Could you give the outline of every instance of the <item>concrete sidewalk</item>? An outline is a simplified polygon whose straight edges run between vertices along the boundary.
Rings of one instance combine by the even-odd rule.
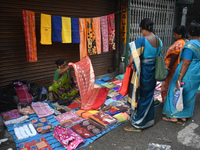
[[[161,145],[170,145],[172,150],[193,150],[200,149],[200,126],[199,128],[200,122],[200,91],[197,92],[196,100],[193,117],[187,120],[187,122],[180,124],[169,122],[164,121],[161,119],[162,115],[162,105],[157,106],[155,109],[155,125],[138,133],[136,132],[128,132],[124,130],[124,126],[130,125],[130,122],[126,122],[98,139],[91,144],[81,149],[82,150],[147,150],[149,143],[157,143]],[[6,150],[10,148],[16,149],[16,147],[12,137],[7,131],[1,120],[0,123],[0,139],[4,138],[8,138],[8,141],[1,143],[0,150]]]

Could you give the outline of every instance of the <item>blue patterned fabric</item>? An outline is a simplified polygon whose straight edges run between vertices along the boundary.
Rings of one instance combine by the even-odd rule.
[[[181,61],[176,70],[170,84],[168,92],[163,109],[163,115],[164,113],[167,117],[178,118],[189,118],[193,116],[193,113],[196,95],[198,89],[200,85],[200,42],[196,40],[189,40],[191,41],[187,42],[182,50],[180,58],[182,58],[184,51],[184,49],[189,49],[193,52],[194,56],[182,80],[185,84],[183,86],[183,99],[184,109],[180,112],[178,112],[172,104],[172,100],[174,95],[174,91],[175,85],[178,79],[179,75],[183,62],[184,61]]]
[[[133,55],[133,51],[138,51],[138,57],[140,56],[139,60],[138,59],[134,59],[134,64],[137,64],[138,62],[135,61],[141,61],[139,63],[141,65],[138,69],[136,65],[137,74],[138,72],[140,75],[140,79],[139,83],[140,83],[139,87],[139,91],[136,92],[136,95],[139,100],[137,104],[137,106],[136,110],[132,109],[131,110],[131,123],[134,127],[143,129],[144,128],[151,126],[154,124],[154,91],[156,86],[155,73],[155,62],[157,47],[152,47],[151,45],[145,37],[142,37],[133,42],[131,47],[131,45],[130,45],[132,53]],[[135,87],[134,84],[136,82],[133,82],[133,87],[130,87],[132,91],[132,96]],[[131,104],[132,106],[134,102],[131,98]],[[160,39],[161,46],[162,48],[162,42]],[[158,52],[159,54],[160,52],[160,48]],[[139,54],[140,51],[140,55]]]

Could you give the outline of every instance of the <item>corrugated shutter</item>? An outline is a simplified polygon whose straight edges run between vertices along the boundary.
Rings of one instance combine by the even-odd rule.
[[[55,61],[60,58],[64,58],[68,61],[75,62],[79,61],[79,44],[68,44],[54,43],[49,46],[45,46],[40,44],[40,13],[44,13],[52,15],[81,18],[101,16],[110,14],[116,12],[117,5],[117,1],[113,0],[92,0],[88,1],[76,0],[70,0],[63,2],[51,0],[33,0],[29,1],[23,0],[18,1],[12,0],[0,2],[0,87],[5,86],[9,84],[14,80],[27,80],[30,82],[44,82],[51,81],[53,78],[54,72],[56,68]],[[28,63],[26,60],[26,54],[25,41],[22,20],[22,9],[30,10],[36,12],[36,32],[37,44],[38,62],[34,63]],[[117,68],[114,68],[115,60],[115,51],[110,51],[110,52],[97,55],[90,56],[96,75],[98,75],[114,71]]]

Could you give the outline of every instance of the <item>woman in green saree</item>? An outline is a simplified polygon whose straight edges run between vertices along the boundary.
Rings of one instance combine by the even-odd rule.
[[[53,82],[54,82],[52,86],[49,87],[49,101],[54,102],[60,99],[65,99],[69,98],[71,99],[78,94],[78,90],[75,90],[75,84],[71,75],[71,68],[70,66],[66,66],[66,61],[63,59],[59,59],[54,63],[56,64],[58,69],[55,72]]]

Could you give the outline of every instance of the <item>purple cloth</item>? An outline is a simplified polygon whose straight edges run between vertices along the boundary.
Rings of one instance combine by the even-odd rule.
[[[114,100],[119,100],[124,97],[124,96],[120,94],[114,97],[111,98]]]

